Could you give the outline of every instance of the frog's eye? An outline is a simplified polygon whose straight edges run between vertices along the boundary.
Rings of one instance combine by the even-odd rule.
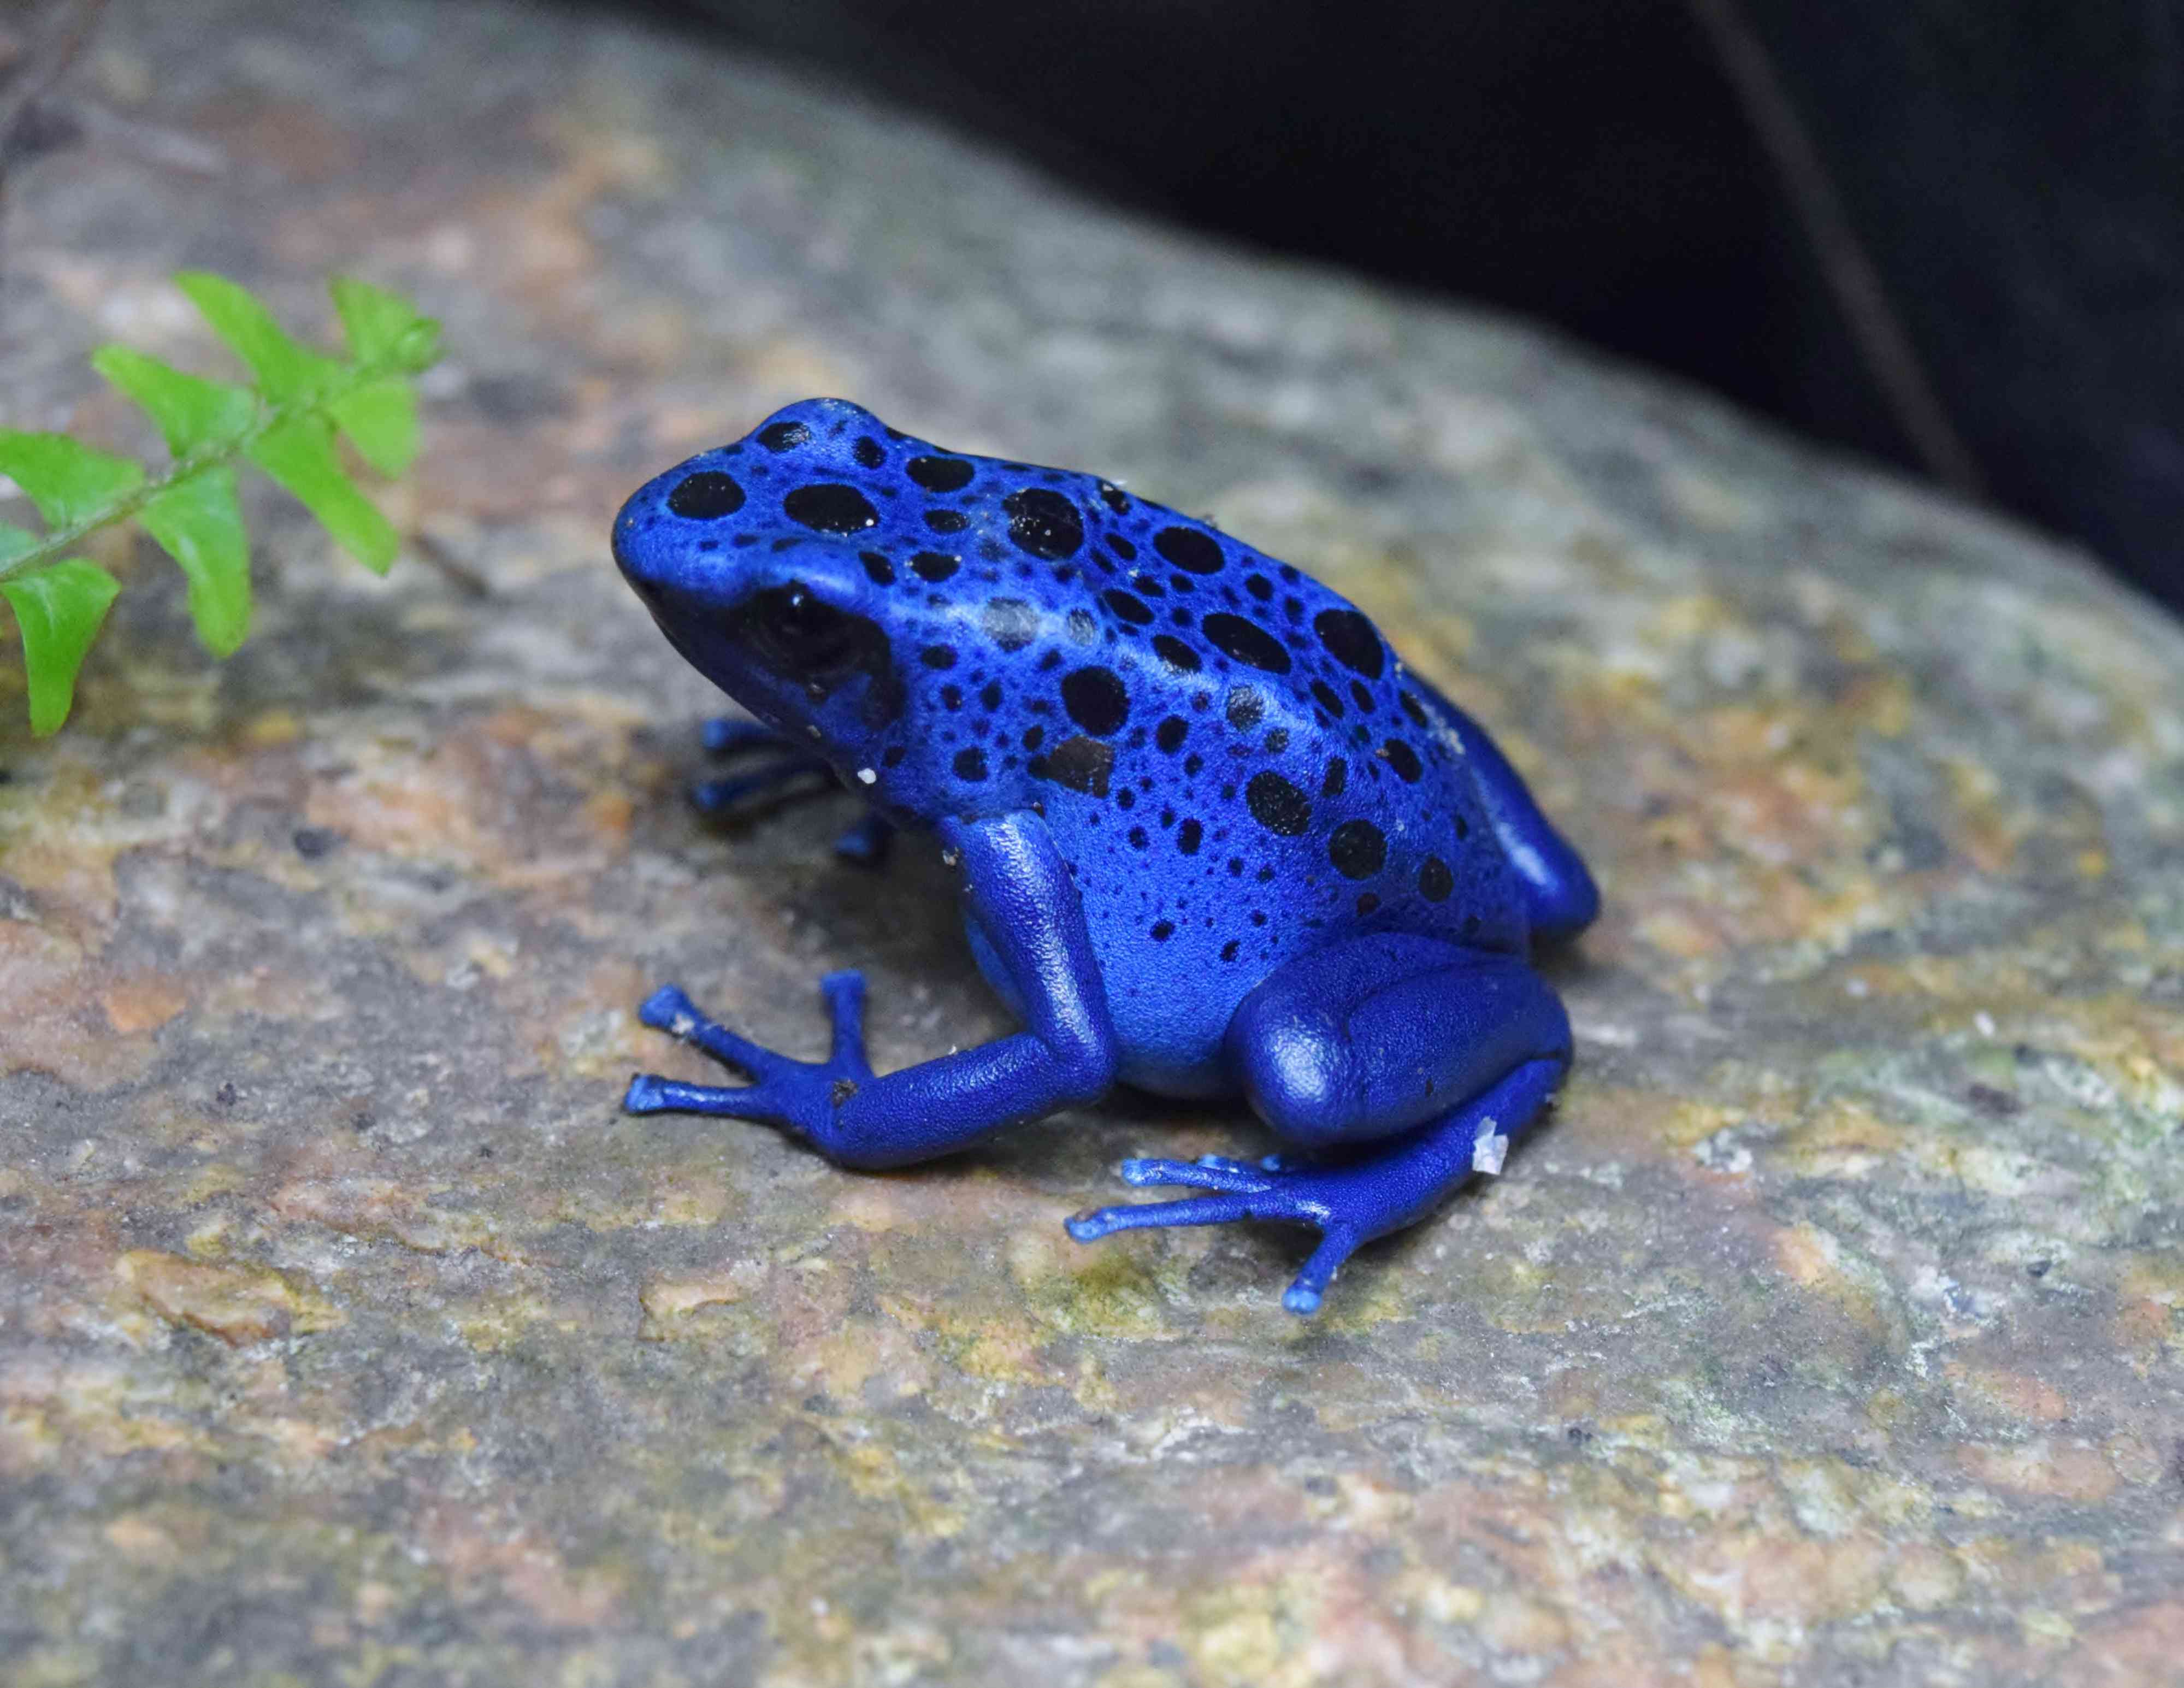
[[[833,681],[868,664],[876,642],[883,649],[886,637],[866,618],[836,609],[797,582],[759,592],[738,604],[730,613],[728,632],[764,666],[786,678],[816,684]]]

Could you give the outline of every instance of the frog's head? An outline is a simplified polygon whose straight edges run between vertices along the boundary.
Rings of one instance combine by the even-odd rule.
[[[860,762],[902,714],[906,693],[883,598],[858,538],[881,519],[858,483],[854,441],[883,428],[869,413],[841,400],[809,400],[777,413],[741,442],[695,455],[644,486],[623,505],[613,528],[613,553],[622,572],[677,651],[761,720],[800,739],[814,738],[837,761]],[[839,478],[825,478],[834,454],[841,458]]]

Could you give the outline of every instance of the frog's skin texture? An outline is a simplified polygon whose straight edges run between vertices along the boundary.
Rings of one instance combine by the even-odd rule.
[[[640,488],[615,522],[616,560],[674,648],[765,724],[708,729],[722,749],[769,730],[797,752],[772,772],[701,793],[718,803],[761,781],[828,768],[892,827],[932,828],[960,875],[966,928],[978,964],[1024,1026],[1016,1035],[879,1077],[864,1058],[859,975],[823,980],[835,1035],[825,1062],[789,1061],[712,1023],[673,985],[644,1003],[644,1022],[692,1042],[752,1082],[723,1089],[637,1077],[625,1106],[730,1116],[783,1128],[845,1167],[887,1167],[947,1153],[997,1129],[1093,1101],[1119,1081],[1177,1097],[1240,1094],[1296,1154],[1256,1162],[1131,1160],[1124,1180],[1206,1191],[1190,1199],[1102,1209],[1069,1222],[1080,1241],[1132,1228],[1274,1218],[1315,1227],[1323,1238],[1284,1300],[1309,1313],[1340,1263],[1362,1243],[1416,1222],[1475,1170],[1490,1171],[1550,1098],[1571,1059],[1567,1016],[1525,958],[1531,940],[1574,935],[1597,912],[1593,881],[1481,729],[1402,666],[1365,616],[1292,566],[1091,476],[959,454],[903,435],[850,403],[816,398],[783,409],[738,443],[694,457]]]

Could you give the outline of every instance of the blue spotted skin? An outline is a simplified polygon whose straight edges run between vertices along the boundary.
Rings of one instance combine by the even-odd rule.
[[[853,404],[816,398],[780,410],[740,442],[690,459],[637,491],[615,523],[616,560],[674,647],[796,750],[784,774],[824,764],[894,827],[935,829],[962,876],[967,934],[981,969],[1027,1026],[1016,1038],[878,1078],[864,1064],[856,977],[828,980],[837,1047],[828,1063],[790,1063],[710,1022],[672,986],[647,1002],[644,1016],[754,1079],[747,1087],[696,1087],[640,1076],[628,1106],[720,1113],[782,1125],[847,1165],[903,1164],[1128,1084],[1173,1096],[1243,1095],[1278,1133],[1328,1162],[1128,1162],[1129,1182],[1187,1184],[1212,1195],[1083,1216],[1070,1228],[1083,1240],[1139,1225],[1277,1217],[1315,1226],[1323,1240],[1285,1300],[1306,1312],[1352,1248],[1419,1217],[1529,1122],[1568,1064],[1567,1019],[1524,958],[1532,939],[1573,934],[1597,911],[1592,882],[1483,732],[1404,666],[1357,608],[1285,563],[1091,476],[957,454],[897,432]]]

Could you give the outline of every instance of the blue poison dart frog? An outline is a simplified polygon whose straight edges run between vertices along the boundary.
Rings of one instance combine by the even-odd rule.
[[[844,847],[869,856],[892,827],[931,827],[956,874],[972,953],[1023,1030],[881,1076],[866,1061],[859,973],[824,978],[833,1052],[818,1063],[787,1059],[712,1022],[673,984],[642,1005],[643,1022],[690,1042],[749,1083],[721,1088],[637,1076],[625,1106],[727,1116],[781,1128],[844,1167],[878,1169],[925,1160],[1128,1084],[1176,1098],[1241,1095],[1290,1149],[1265,1159],[1129,1159],[1119,1169],[1128,1184],[1192,1188],[1192,1198],[1103,1208],[1067,1221],[1080,1242],[1137,1228],[1287,1220],[1321,1234],[1284,1302],[1309,1314],[1341,1263],[1364,1242],[1414,1223],[1474,1172],[1499,1172],[1508,1145],[1542,1111],[1572,1058],[1566,1012],[1526,958],[1530,942],[1577,933],[1597,912],[1595,883],[1485,732],[1401,664],[1364,614],[1291,565],[1093,476],[954,453],[896,432],[852,403],[816,398],[784,408],[740,442],[695,456],[638,489],[614,524],[615,559],[672,646],[762,722],[712,725],[713,749],[777,741],[789,754],[766,772],[699,789],[714,804],[793,775],[830,771],[876,811]]]

